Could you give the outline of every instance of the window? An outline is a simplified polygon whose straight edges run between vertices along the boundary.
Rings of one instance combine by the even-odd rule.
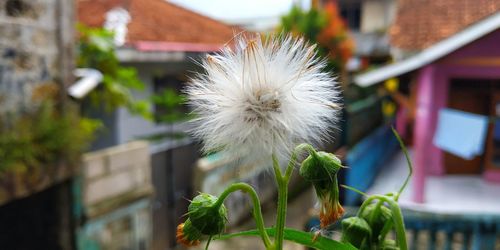
[[[176,76],[168,75],[154,78],[154,94],[153,98],[154,108],[154,115],[157,122],[167,123],[171,123],[177,121],[185,116],[189,111],[187,105],[184,104],[183,98],[179,96],[184,85],[185,80],[180,76]]]
[[[359,1],[354,1],[350,0],[352,1],[340,1],[339,3],[340,13],[341,15],[344,19],[345,20],[348,27],[353,30],[358,30],[360,29],[361,17],[361,2]]]

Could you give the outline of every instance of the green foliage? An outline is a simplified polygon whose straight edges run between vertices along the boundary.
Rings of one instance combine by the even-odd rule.
[[[148,100],[135,100],[131,92],[133,90],[143,91],[145,86],[139,79],[136,70],[132,67],[125,67],[121,65],[115,53],[115,47],[113,41],[113,33],[102,28],[91,28],[80,24],[78,27],[80,38],[79,40],[77,66],[85,68],[93,68],[99,70],[103,75],[102,88],[97,91],[92,91],[90,94],[91,103],[96,106],[103,106],[105,110],[110,111],[122,106],[126,107],[131,112],[142,116],[148,119],[152,117],[149,111],[150,103]]]
[[[323,29],[327,26],[328,22],[328,18],[326,13],[316,8],[312,8],[308,11],[304,11],[298,6],[294,5],[288,14],[281,18],[281,25],[280,29],[287,33],[293,33],[291,34],[302,36],[309,40],[312,43],[319,44],[317,39]],[[317,46],[316,49],[317,53],[323,58],[327,57],[329,52],[327,47],[321,46]],[[335,60],[329,60],[328,70],[329,69],[337,68],[338,64]]]
[[[93,133],[101,124],[97,121],[84,118],[80,118],[75,110],[68,110],[62,114],[56,110],[56,105],[50,100],[45,100],[34,111],[25,113],[14,117],[5,114],[0,116],[0,153],[0,173],[17,168],[23,169],[53,164],[63,161],[72,162],[77,161],[81,153],[89,144],[93,138]]]
[[[332,3],[327,3],[322,8],[315,5],[310,9],[306,11],[297,6],[293,6],[289,13],[281,18],[281,24],[279,28],[280,32],[290,33],[296,36],[302,36],[312,43],[317,44],[316,51],[320,57],[329,59],[326,70],[342,70],[346,62],[352,55],[354,47],[353,41],[348,34],[348,29],[344,22],[340,16],[336,5]]]
[[[294,5],[288,14],[281,18],[281,28],[286,32],[291,32],[297,35],[302,35],[308,39],[313,43],[317,42],[316,38],[327,24],[328,19],[327,18],[326,13],[322,12],[315,8],[311,8],[309,11],[305,12],[298,6]]]
[[[164,91],[156,95],[152,96],[152,102],[156,104],[158,108],[157,112],[158,111],[162,111],[157,113],[157,117],[156,118],[158,122],[167,123],[167,124],[185,120],[187,120],[190,116],[183,111],[181,107],[186,101],[186,97],[183,95],[178,93],[175,89],[171,88],[166,88]]]

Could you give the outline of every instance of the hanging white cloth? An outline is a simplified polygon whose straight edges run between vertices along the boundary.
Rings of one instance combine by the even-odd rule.
[[[434,145],[443,150],[450,153],[468,160],[470,160],[477,156],[482,154],[484,150],[484,144],[488,129],[488,124],[489,118],[486,116],[446,108],[439,111],[437,128],[434,137]]]

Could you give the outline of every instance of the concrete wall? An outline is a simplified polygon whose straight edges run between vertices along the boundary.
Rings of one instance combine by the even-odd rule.
[[[74,28],[74,1],[60,0],[1,0],[0,6],[0,113],[15,112],[32,107],[31,95],[36,86],[45,83],[56,83],[63,88],[72,81],[71,72],[73,68]]]
[[[151,162],[149,146],[146,142],[136,141],[122,145],[88,153],[83,155],[82,180],[83,205],[86,216],[92,218],[108,212],[139,198],[150,196],[152,194],[151,167]]]

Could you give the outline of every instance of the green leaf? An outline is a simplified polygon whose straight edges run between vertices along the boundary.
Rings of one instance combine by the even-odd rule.
[[[285,240],[291,241],[311,248],[323,250],[329,250],[333,249],[338,250],[356,250],[356,248],[349,244],[343,243],[320,236],[318,236],[314,242],[313,239],[315,235],[312,233],[297,230],[288,228],[285,228],[284,236]],[[222,240],[229,239],[234,237],[243,236],[260,236],[258,230],[250,230],[246,231],[223,235],[213,239],[216,240]],[[266,230],[270,237],[274,236],[275,231],[274,228],[267,228]]]
[[[121,65],[116,55],[116,49],[114,43],[114,33],[102,28],[96,28],[88,27],[82,24],[78,24],[79,37],[77,67],[92,68],[99,70],[104,76],[101,87],[95,90],[91,93],[89,98],[93,106],[98,107],[104,106],[106,111],[111,111],[121,107],[126,107],[131,113],[139,115],[147,119],[152,119],[153,115],[150,110],[146,110],[144,105],[139,103],[132,94],[132,90],[139,91],[144,91],[145,85],[139,77],[135,68]]]

